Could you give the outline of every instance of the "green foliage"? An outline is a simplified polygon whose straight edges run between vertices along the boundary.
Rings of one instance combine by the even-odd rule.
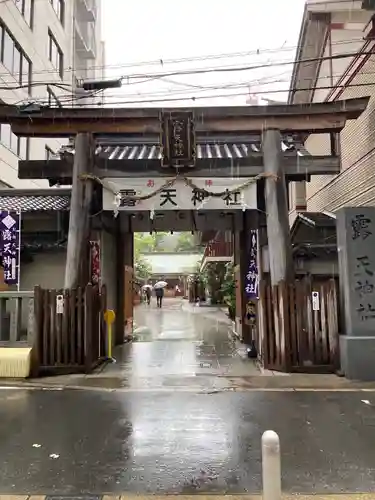
[[[170,234],[167,232],[159,232],[155,233],[134,233],[134,252],[135,256],[143,253],[160,252],[168,251],[168,248],[164,245],[165,237]],[[169,251],[187,251],[196,252],[198,248],[196,241],[196,237],[192,234],[188,232],[179,232],[175,247],[171,249],[169,247]]]
[[[188,232],[180,232],[178,238],[177,243],[175,249],[176,252],[183,251],[190,251],[194,252],[197,251],[197,246],[196,237],[192,234]]]
[[[156,233],[151,233],[153,234],[145,233],[134,233],[134,254],[136,258],[140,253],[154,252],[162,252],[163,250],[162,244],[165,236],[169,233],[166,232],[160,232]]]
[[[223,284],[226,271],[225,263],[221,262],[211,262],[207,264],[205,272],[206,278],[207,287],[210,295],[212,304],[218,304],[223,303],[224,297],[222,290],[222,286]]]
[[[150,277],[151,273],[151,267],[147,261],[140,255],[135,255],[134,262],[134,273],[135,277],[142,280],[146,280]]]
[[[231,262],[226,265],[226,270],[223,283],[221,288],[224,298],[224,302],[227,304],[228,308],[229,317],[233,320],[235,319],[236,295],[236,286],[235,281],[234,266],[232,262]]]

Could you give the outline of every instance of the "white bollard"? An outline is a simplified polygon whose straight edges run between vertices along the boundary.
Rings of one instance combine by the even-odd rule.
[[[276,432],[268,430],[264,432],[262,436],[262,470],[263,492],[263,500],[281,500],[281,470],[280,447],[279,437]]]

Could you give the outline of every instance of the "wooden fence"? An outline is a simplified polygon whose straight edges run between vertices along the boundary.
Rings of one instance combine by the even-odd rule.
[[[33,375],[49,373],[90,372],[104,357],[106,352],[105,339],[105,326],[103,314],[106,308],[106,292],[105,287],[100,288],[90,284],[83,288],[67,290],[48,290],[38,287],[34,288],[34,338]],[[63,296],[63,308],[58,307],[58,296]]]
[[[309,282],[299,281],[288,285],[281,283],[273,287],[264,283],[261,287],[261,305],[263,321],[263,334],[260,338],[263,346],[258,346],[262,352],[264,368],[290,372],[333,372],[339,368],[339,313],[337,285],[334,279],[313,285]],[[312,296],[312,292],[318,292],[318,298],[319,310],[314,310]]]

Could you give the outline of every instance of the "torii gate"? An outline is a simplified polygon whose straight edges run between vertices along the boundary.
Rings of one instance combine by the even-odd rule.
[[[128,212],[116,220],[108,217],[108,204],[101,205],[105,212],[93,217],[89,217],[93,196],[103,196],[103,185],[132,177],[156,180],[180,177],[197,186],[199,179],[237,179],[241,182],[257,180],[257,188],[253,205],[232,207],[228,210],[219,210],[209,223],[224,227],[229,214],[236,233],[236,260],[240,268],[241,319],[246,315],[246,300],[242,282],[249,264],[250,231],[266,221],[272,284],[293,279],[293,267],[289,237],[288,203],[286,186],[288,181],[309,180],[311,175],[337,174],[340,170],[340,159],[337,147],[337,134],[344,128],[346,120],[357,119],[366,108],[369,98],[360,98],[335,102],[292,105],[163,109],[151,108],[34,108],[0,105],[0,123],[10,123],[14,134],[23,137],[75,137],[74,148],[66,148],[60,159],[19,161],[19,175],[21,179],[45,179],[62,184],[72,184],[72,193],[66,277],[66,286],[73,286],[84,279],[80,273],[92,224],[102,223],[111,226],[126,249],[119,265],[133,265],[131,244],[128,235],[133,230],[149,230],[150,217],[146,221],[146,226],[133,227],[137,220],[126,205],[118,208]],[[306,136],[325,133],[331,135],[331,154],[322,156],[313,156],[301,152]],[[200,222],[193,210],[188,210],[191,216],[192,229],[201,230]],[[122,337],[121,311],[119,311],[118,339]],[[206,189],[200,185],[197,189],[209,198]]]

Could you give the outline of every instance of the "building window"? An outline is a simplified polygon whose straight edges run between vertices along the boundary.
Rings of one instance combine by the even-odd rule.
[[[30,94],[31,92],[32,66],[31,62],[27,56],[6,27],[0,20],[0,57],[1,61],[6,68],[17,80],[20,85],[25,86]]]
[[[11,130],[11,126],[8,124],[1,124],[0,131],[0,140],[3,145],[9,149],[23,160],[29,160],[29,153],[30,145],[29,138],[21,137],[17,137]]]
[[[64,25],[65,17],[65,0],[50,0],[50,2],[58,17],[62,25]]]
[[[53,65],[58,71],[61,78],[63,78],[64,70],[64,60],[63,53],[55,38],[49,29],[49,59]]]
[[[30,152],[30,139],[25,137],[20,137],[18,143],[18,156],[23,160],[29,160]]]
[[[31,28],[33,28],[34,16],[34,4],[35,0],[13,0],[13,1],[30,27]]]
[[[53,91],[48,85],[47,87],[48,105],[50,107],[62,107],[62,106],[61,102]]]
[[[45,157],[46,161],[48,161],[53,157],[55,153],[53,151],[50,147],[46,145],[45,148]]]

